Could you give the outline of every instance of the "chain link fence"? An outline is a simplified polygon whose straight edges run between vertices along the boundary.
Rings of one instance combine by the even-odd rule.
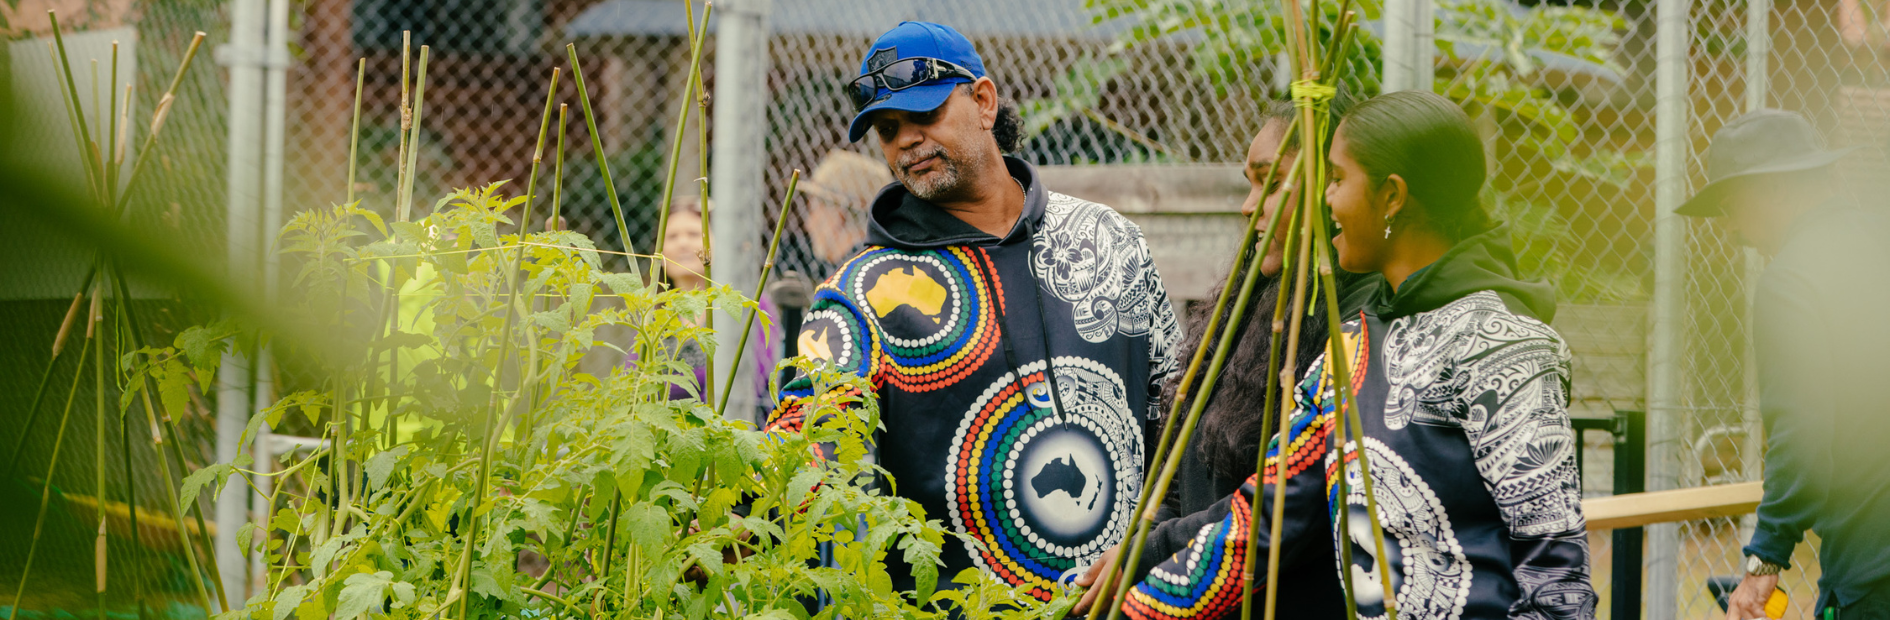
[[[1681,487],[1759,479],[1760,451],[1745,320],[1748,285],[1761,265],[1710,224],[1682,220],[1677,403],[1650,404],[1648,355],[1657,266],[1661,3],[1650,0],[1388,0],[1363,4],[1368,24],[1342,66],[1356,94],[1374,94],[1399,54],[1384,41],[1430,42],[1428,68],[1414,81],[1463,103],[1489,139],[1493,175],[1485,203],[1511,226],[1517,253],[1529,275],[1553,280],[1562,302],[1556,325],[1576,352],[1574,414],[1584,418],[1637,410],[1672,422],[1667,461],[1649,462]],[[999,89],[1025,113],[1028,137],[1018,156],[1044,167],[1051,189],[1111,202],[1143,226],[1176,299],[1199,299],[1218,277],[1239,234],[1234,221],[1245,186],[1237,170],[1257,123],[1255,101],[1283,95],[1288,84],[1267,2],[1069,0],[918,2],[774,0],[770,13],[766,89],[763,231],[772,229],[790,170],[808,171],[776,272],[806,284],[823,279],[865,239],[864,202],[888,177],[873,138],[847,143],[850,107],[839,91],[879,33],[906,18],[949,23],[973,39]],[[667,0],[338,0],[292,4],[283,207],[288,214],[344,201],[357,59],[366,59],[356,194],[364,206],[392,216],[395,196],[404,32],[429,53],[415,193],[416,217],[455,188],[525,179],[550,70],[568,66],[564,45],[575,44],[628,230],[616,228],[580,109],[571,107],[559,217],[607,251],[652,247],[668,157],[680,152],[677,196],[695,196],[705,143],[695,117],[677,132],[689,59],[685,5]],[[1890,80],[1881,59],[1890,38],[1890,8],[1878,0],[1693,0],[1684,13],[1686,187],[1703,185],[1703,150],[1713,131],[1748,108],[1766,106],[1802,111],[1839,146],[1868,147],[1843,163],[1846,180],[1861,196],[1881,195],[1890,129]],[[220,255],[224,240],[227,73],[204,59],[185,83],[160,156],[166,179],[134,204],[133,221]],[[7,16],[16,81],[26,74],[20,63],[49,31],[31,16],[49,7],[87,15],[64,24],[85,32],[119,29],[135,34],[137,118],[151,109],[192,30],[207,30],[211,47],[228,39],[227,3],[208,0],[22,2]],[[1717,618],[1705,579],[1735,575],[1750,521],[1732,517],[1650,529],[1649,538],[1673,537],[1663,560],[1649,540],[1647,618]],[[6,275],[7,352],[17,367],[6,394],[30,394],[50,336],[83,272],[84,256],[22,250],[10,255],[45,267]],[[9,528],[33,502],[54,431],[48,407],[30,434],[10,423],[0,438],[31,446],[9,484]],[[1584,443],[1587,495],[1609,495],[1613,441],[1591,432]],[[1784,582],[1804,618],[1816,593],[1816,554],[1806,544]],[[78,442],[54,482],[62,490],[90,488],[91,442]],[[1607,618],[1611,545],[1596,533],[1593,563]],[[276,365],[275,390],[286,393],[315,380],[290,358]],[[174,329],[193,321],[174,293],[146,294]],[[192,458],[207,460],[211,404],[193,418]],[[49,611],[90,600],[90,583],[74,572],[68,597],[30,608]],[[72,539],[51,553],[82,557],[90,523],[71,519]],[[26,546],[0,543],[0,580],[15,576]],[[63,118],[27,115],[54,142],[70,138]],[[701,65],[708,92],[717,92],[713,25]],[[157,482],[138,461],[140,504],[155,510]],[[1433,26],[1420,28],[1382,16],[1404,9],[1428,16]],[[89,417],[73,416],[72,436],[90,438]],[[191,598],[172,565],[168,583],[184,602]],[[576,103],[576,88],[567,76],[558,100]],[[7,410],[25,412],[26,399],[8,395]],[[56,388],[76,370],[55,364]]]

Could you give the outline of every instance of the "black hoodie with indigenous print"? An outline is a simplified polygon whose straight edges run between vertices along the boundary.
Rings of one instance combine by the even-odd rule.
[[[1334,442],[1336,384],[1328,353],[1311,366],[1294,391],[1296,406],[1285,433],[1270,442],[1265,468],[1221,506],[1222,519],[1202,527],[1191,544],[1152,570],[1123,605],[1132,618],[1226,618],[1241,607],[1240,565],[1249,544],[1266,559],[1276,485],[1285,484],[1280,552],[1287,566],[1321,556],[1350,580],[1360,619],[1386,617],[1386,593],[1379,576],[1386,573],[1400,619],[1592,619],[1596,608],[1574,451],[1580,447],[1568,421],[1569,351],[1551,327],[1554,297],[1548,284],[1519,280],[1506,228],[1499,227],[1458,243],[1436,262],[1412,275],[1395,291],[1385,285],[1341,328],[1372,478],[1385,555],[1380,558],[1366,510],[1357,442]],[[1255,501],[1260,503],[1257,541],[1248,537]],[[1337,562],[1341,545],[1350,551],[1350,567]],[[1306,593],[1282,591],[1283,605]],[[1347,531],[1338,528],[1338,510],[1346,510]],[[1346,446],[1342,468],[1334,443]]]
[[[966,568],[979,567],[1014,585],[1027,585],[1041,599],[1121,540],[1143,483],[1144,451],[1157,411],[1154,400],[1174,365],[1169,349],[1179,337],[1178,324],[1139,228],[1106,206],[1045,190],[1029,163],[1006,157],[1007,168],[1027,196],[1022,214],[1005,237],[991,236],[894,184],[883,190],[872,206],[868,246],[819,286],[798,337],[799,350],[872,380],[885,428],[876,438],[878,463],[894,478],[894,489],[964,539],[947,538],[938,575],[944,583]],[[802,427],[801,403],[811,395],[805,385],[790,384],[768,428],[794,431]],[[890,558],[895,587],[912,587],[911,569]]]

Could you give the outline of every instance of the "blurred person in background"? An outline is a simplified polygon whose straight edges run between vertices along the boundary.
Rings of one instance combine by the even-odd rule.
[[[1159,511],[1139,564],[1126,574],[1131,581],[1142,581],[1154,567],[1187,547],[1203,527],[1224,520],[1236,502],[1235,494],[1254,473],[1258,452],[1269,438],[1260,435],[1265,404],[1274,311],[1281,288],[1287,235],[1277,232],[1260,262],[1261,274],[1229,357]],[[1298,113],[1290,101],[1271,101],[1260,106],[1264,122],[1251,141],[1242,175],[1251,189],[1241,208],[1244,216],[1262,210],[1256,225],[1263,232],[1282,204],[1298,205],[1297,193],[1285,184],[1298,159],[1297,132],[1286,135]],[[1280,600],[1278,610],[1284,618],[1338,618],[1344,614],[1341,584],[1329,556],[1307,553],[1283,557],[1281,591],[1294,594]],[[1328,345],[1324,311],[1304,316],[1294,368],[1307,370]],[[1204,333],[1213,305],[1202,303],[1190,308],[1186,340],[1178,350],[1177,360],[1192,360],[1202,343],[1219,335]],[[1341,289],[1341,315],[1354,315],[1379,280],[1342,271],[1336,273]],[[1118,545],[1101,558],[1074,585],[1090,588],[1070,613],[1084,613],[1104,595],[1093,586],[1108,561],[1122,550]],[[1328,108],[1328,131],[1353,103],[1342,88]],[[1180,378],[1178,372],[1164,389],[1163,410],[1171,409]],[[1214,300],[1223,293],[1219,285],[1205,297]],[[1315,526],[1330,528],[1329,521],[1321,519]],[[1290,143],[1282,153],[1281,142]]]
[[[1178,324],[1139,228],[1106,206],[1049,191],[1031,164],[1012,156],[1023,134],[1015,103],[1001,97],[971,42],[949,26],[905,21],[864,49],[859,74],[845,85],[857,114],[847,132],[853,142],[875,132],[885,163],[899,182],[883,189],[871,203],[866,246],[820,285],[796,343],[801,352],[871,381],[884,426],[875,436],[876,461],[893,479],[892,488],[950,531],[934,564],[909,565],[899,552],[886,558],[894,590],[951,588],[958,573],[975,567],[1044,601],[1122,537],[1142,485],[1145,437],[1158,429],[1156,400],[1174,365],[1168,350],[1179,337]],[[769,431],[792,432],[824,422],[805,416],[805,403],[819,398],[808,381],[797,379],[768,423]]]
[[[1881,358],[1890,348],[1890,328],[1882,319],[1890,303],[1890,214],[1853,203],[1841,191],[1832,167],[1848,150],[1827,150],[1807,120],[1791,111],[1761,110],[1736,118],[1716,133],[1707,153],[1709,183],[1675,213],[1716,220],[1771,261],[1759,281],[1752,315],[1765,443],[1763,498],[1756,511],[1756,527],[1745,550],[1745,577],[1728,600],[1728,619],[1766,618],[1764,608],[1808,529],[1821,537],[1818,618],[1890,618],[1890,448],[1890,403],[1872,389],[1883,377]]]
[[[703,214],[700,198],[690,196],[674,199],[664,233],[663,255],[666,262],[663,277],[666,288],[678,290],[702,290],[711,284],[705,277]],[[757,395],[763,414],[772,407],[768,376],[780,357],[780,331],[772,326],[772,317],[778,315],[767,295],[758,301],[766,317],[757,317],[745,356],[752,357],[757,379],[751,387]],[[677,357],[692,367],[694,374],[693,386],[671,385],[671,400],[691,398],[691,393],[703,394],[708,377],[707,355],[695,340],[680,342],[666,342],[665,346],[672,347]],[[634,364],[638,357],[633,347],[629,347],[624,364]],[[731,322],[740,321],[740,313],[720,315],[717,320]],[[722,389],[725,377],[718,380],[715,389]]]
[[[780,311],[781,327],[784,333],[797,333],[813,294],[814,285],[837,270],[842,262],[856,254],[867,237],[867,210],[875,196],[895,181],[883,160],[836,148],[822,158],[808,178],[801,182],[799,192],[806,198],[799,211],[802,215],[799,233],[784,240],[775,268],[779,276],[770,286],[769,297]],[[794,341],[783,342],[784,356],[801,355]]]
[[[809,275],[823,278],[836,270],[841,263],[855,255],[867,238],[867,208],[882,189],[895,182],[884,161],[854,152],[836,149],[825,155],[799,189],[805,198],[800,239],[787,240],[793,245],[782,249],[799,260],[792,263],[782,262],[777,268],[792,265],[804,268]]]

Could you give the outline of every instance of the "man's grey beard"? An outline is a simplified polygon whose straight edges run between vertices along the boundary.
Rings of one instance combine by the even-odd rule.
[[[932,201],[962,193],[968,181],[958,160],[941,146],[935,146],[927,150],[910,152],[899,158],[894,170],[899,181],[915,196],[923,200]],[[937,158],[934,170],[920,178],[914,178],[907,170],[910,165],[935,154]]]

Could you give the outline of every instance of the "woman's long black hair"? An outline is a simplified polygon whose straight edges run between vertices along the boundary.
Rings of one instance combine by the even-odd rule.
[[[1261,275],[1249,302],[1246,319],[1240,325],[1223,371],[1202,417],[1194,442],[1200,457],[1220,475],[1232,478],[1244,478],[1253,473],[1260,447],[1268,439],[1260,436],[1268,372],[1271,326],[1281,283],[1291,279]],[[1295,367],[1303,372],[1325,350],[1327,332],[1324,312],[1314,311],[1303,317]],[[1183,370],[1201,345],[1212,308],[1212,303],[1197,303],[1187,310],[1187,333],[1179,352]],[[1272,100],[1262,107],[1263,123],[1278,123],[1283,127],[1297,116],[1292,103]],[[1347,112],[1351,104],[1343,88],[1330,103],[1327,139],[1339,118]],[[1176,373],[1164,389],[1164,409],[1172,404],[1181,373]],[[1219,284],[1206,298],[1215,300],[1222,292]],[[1215,352],[1209,348],[1201,373]],[[1278,417],[1276,392],[1274,418]],[[1283,140],[1294,140],[1294,135],[1286,135]]]

